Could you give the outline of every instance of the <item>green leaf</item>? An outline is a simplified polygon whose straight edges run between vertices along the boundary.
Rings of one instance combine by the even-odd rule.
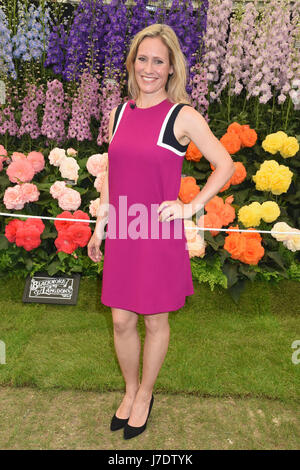
[[[228,282],[228,288],[232,287],[238,280],[238,274],[237,265],[235,264],[228,264],[230,263],[223,265],[222,270],[225,275],[226,275]]]
[[[242,292],[244,291],[245,287],[246,284],[244,279],[240,279],[232,286],[228,289],[231,296],[236,304],[238,303]]]
[[[9,247],[9,243],[7,239],[4,234],[0,234],[0,250],[5,250]]]
[[[284,261],[280,254],[276,250],[276,252],[269,251],[268,253],[267,251],[267,256],[271,259],[277,264],[284,270],[286,269],[286,265],[285,267]]]

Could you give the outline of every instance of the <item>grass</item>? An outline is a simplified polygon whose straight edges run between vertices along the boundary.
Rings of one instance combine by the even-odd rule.
[[[156,400],[147,431],[134,442],[124,442],[121,433],[108,433],[110,418],[120,402],[124,388],[123,379],[114,350],[111,310],[100,302],[101,280],[81,278],[77,306],[21,303],[25,280],[9,279],[0,285],[0,339],[6,344],[6,364],[0,365],[0,448],[17,448],[188,449],[229,449],[296,448],[299,443],[299,419],[296,414],[299,404],[300,367],[292,362],[292,342],[300,338],[299,311],[299,282],[281,281],[277,284],[256,281],[247,284],[238,305],[233,302],[227,291],[217,287],[212,293],[207,285],[194,283],[195,295],[187,298],[185,306],[178,311],[170,313],[171,338],[168,352],[155,386]],[[145,332],[143,319],[140,315],[138,327],[143,342]]]

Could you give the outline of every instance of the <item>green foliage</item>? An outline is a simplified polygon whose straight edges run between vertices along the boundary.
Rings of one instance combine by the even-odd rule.
[[[223,273],[221,267],[221,262],[220,258],[216,257],[212,259],[192,258],[191,261],[191,269],[193,278],[197,279],[199,283],[208,282],[208,283],[212,292],[217,284],[227,289],[227,278]]]

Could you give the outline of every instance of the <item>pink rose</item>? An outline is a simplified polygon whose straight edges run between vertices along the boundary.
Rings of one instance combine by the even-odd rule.
[[[28,154],[27,159],[32,165],[34,169],[35,173],[37,173],[43,170],[45,166],[45,162],[43,154],[40,152],[33,151]]]
[[[106,173],[106,171],[101,171],[103,172],[100,172],[95,180],[94,185],[94,186],[98,192],[101,192],[102,186],[103,185]]]
[[[7,188],[4,194],[3,201],[7,209],[13,209],[18,210],[23,209],[24,205],[24,203],[21,191],[20,185],[15,185],[17,186]]]
[[[107,168],[108,154],[106,153],[102,154],[95,154],[90,157],[89,158],[86,165],[88,172],[94,176],[98,176],[98,174],[102,171],[106,171]]]
[[[69,211],[73,210],[77,210],[81,204],[81,197],[79,192],[70,188],[66,188],[64,192],[60,198],[58,200],[59,207],[60,207],[64,210]]]
[[[22,159],[26,159],[26,155],[22,153],[18,152],[13,152],[12,156],[11,157],[12,161],[16,161]]]
[[[10,181],[14,183],[18,183],[19,181],[24,182],[30,182],[32,179],[34,175],[34,170],[30,162],[25,159],[17,159],[19,160],[12,161],[8,167],[6,171],[7,175],[8,176]]]
[[[50,192],[53,198],[56,199],[60,198],[62,196],[66,189],[66,183],[63,181],[56,181],[50,188]]]
[[[5,157],[7,156],[7,152],[3,145],[0,145],[0,159],[1,157]]]
[[[91,201],[89,207],[89,211],[92,217],[96,217],[97,215],[100,204],[100,198],[98,198],[96,199]]]
[[[59,167],[62,161],[66,158],[66,154],[64,149],[56,148],[54,148],[49,154],[49,163],[53,165]]]
[[[29,183],[25,183],[21,185],[20,184],[21,191],[21,195],[23,199],[24,202],[35,202],[39,199],[40,193],[38,190],[37,186],[34,184]]]

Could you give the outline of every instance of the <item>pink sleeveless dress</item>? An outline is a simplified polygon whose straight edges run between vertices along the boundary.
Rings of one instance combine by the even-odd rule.
[[[154,314],[178,310],[185,304],[186,296],[194,294],[190,261],[184,229],[184,218],[161,222],[158,219],[157,209],[164,200],[177,200],[180,188],[182,165],[187,146],[182,146],[176,139],[173,132],[173,125],[179,111],[184,104],[174,104],[167,98],[158,104],[148,108],[139,108],[131,105],[131,100],[119,105],[116,111],[112,137],[108,148],[109,170],[109,211],[104,253],[101,301],[104,305],[127,310],[140,314]]]

